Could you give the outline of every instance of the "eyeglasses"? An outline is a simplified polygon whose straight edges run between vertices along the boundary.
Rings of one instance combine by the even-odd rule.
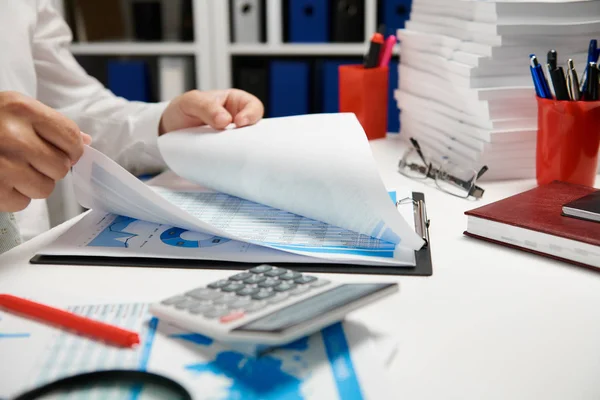
[[[488,166],[484,166],[477,172],[476,170],[459,166],[446,159],[437,165],[427,161],[416,139],[410,138],[413,147],[406,151],[406,152],[400,160],[398,166],[398,172],[409,178],[418,180],[430,178],[435,180],[437,187],[441,190],[452,195],[463,198],[467,198],[471,196],[478,199],[483,196],[484,190],[474,183],[488,170]]]

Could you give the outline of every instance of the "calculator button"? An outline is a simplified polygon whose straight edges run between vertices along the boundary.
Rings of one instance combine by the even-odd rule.
[[[175,307],[177,309],[183,310],[184,309],[188,309],[192,307],[200,304],[197,300],[191,299],[187,299],[183,301],[176,304]]]
[[[262,275],[255,274],[251,274],[251,276],[243,280],[244,283],[249,284],[257,284],[267,280],[267,277],[266,277]]]
[[[270,278],[258,284],[258,287],[263,288],[268,288],[276,286],[281,283],[280,282],[280,281],[276,279]]]
[[[242,296],[250,296],[254,294],[259,292],[261,290],[257,287],[251,287],[247,286],[237,291],[237,295]]]
[[[275,296],[275,292],[264,290],[266,291],[261,291],[251,296],[252,299],[257,300],[264,300],[272,297]]]
[[[247,306],[253,303],[252,302],[249,298],[242,297],[238,297],[234,302],[230,303],[228,308],[231,310],[232,309],[243,309]]]
[[[246,286],[242,283],[236,282],[230,282],[229,285],[225,286],[221,288],[221,291],[226,292],[235,292],[245,287]]]
[[[212,289],[202,288],[198,288],[186,293],[189,296],[199,300],[214,300],[223,296],[224,295],[220,292]]]
[[[287,272],[283,274],[278,277],[281,280],[292,280],[300,277],[303,275],[298,272],[290,270],[287,271]]]
[[[223,287],[229,284],[230,282],[229,280],[225,279],[221,279],[206,286],[209,288],[214,289],[218,289]]]
[[[163,300],[161,303],[161,304],[169,306],[169,305],[173,305],[177,304],[186,300],[186,297],[184,296],[178,295],[180,296],[176,296]]]
[[[236,312],[233,312],[221,317],[220,320],[221,323],[226,323],[234,321],[244,317],[245,315],[245,313],[240,311]]]
[[[227,294],[220,298],[213,301],[213,304],[218,305],[216,304],[221,304],[228,305],[234,302],[238,299],[235,295],[231,293],[227,293]]]
[[[316,281],[313,281],[310,286],[314,288],[322,287],[330,283],[330,281],[325,279],[320,279]]]
[[[208,303],[206,304],[201,304],[194,306],[189,309],[189,312],[193,314],[202,314],[213,308],[212,304]]]
[[[274,267],[272,267],[268,265],[261,265],[250,269],[249,271],[256,274],[264,273],[271,270]]]
[[[295,288],[297,285],[292,282],[288,282],[284,281],[285,282],[282,282],[278,285],[273,288],[274,291],[279,292],[284,292]]]
[[[289,270],[282,268],[272,268],[272,269],[264,273],[265,276],[274,277],[278,277],[276,276],[282,275],[289,271]]]
[[[289,292],[292,295],[300,295],[305,293],[310,290],[310,287],[307,285],[300,285],[298,286]]]
[[[242,272],[229,277],[229,280],[238,281],[243,281],[248,278],[252,276],[253,276],[253,274],[249,272]]]
[[[289,294],[287,293],[277,293],[276,295],[269,299],[268,300],[269,303],[272,304],[278,303],[283,301],[287,299],[289,296]]]
[[[313,282],[317,280],[317,278],[313,276],[308,275],[304,275],[295,279],[294,278],[294,282],[298,284],[305,284]]]
[[[203,314],[205,318],[212,319],[218,318],[229,313],[229,311],[225,308],[221,308],[213,307],[213,308],[207,311]]]

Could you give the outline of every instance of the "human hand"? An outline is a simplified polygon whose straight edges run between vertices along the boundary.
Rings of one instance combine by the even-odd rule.
[[[75,123],[51,108],[34,99],[16,92],[0,92],[0,212],[11,212],[23,210],[33,199],[46,198],[52,193],[56,182],[64,177],[72,165],[83,155],[83,145],[91,143],[91,137],[81,132]]]
[[[208,125],[217,129],[223,129],[232,122],[238,127],[251,125],[257,122],[263,117],[264,107],[261,101],[250,93],[237,89],[227,89],[229,90],[201,91],[195,90],[187,92],[171,101],[163,113],[159,128],[159,135],[175,130],[204,125]]]

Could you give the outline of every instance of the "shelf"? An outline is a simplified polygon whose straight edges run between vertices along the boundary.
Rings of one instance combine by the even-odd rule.
[[[264,44],[248,44],[232,43],[229,48],[230,54],[235,55],[306,55],[310,56],[317,55],[344,55],[363,56],[369,46],[365,43],[354,43],[350,44],[334,43],[312,44],[305,44],[287,43],[274,45]],[[394,50],[394,54],[398,54],[398,45]]]
[[[92,43],[73,43],[70,50],[76,55],[188,55],[192,55],[196,53],[196,45],[192,42],[96,42]]]

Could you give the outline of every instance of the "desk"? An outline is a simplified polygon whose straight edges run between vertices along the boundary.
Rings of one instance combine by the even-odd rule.
[[[398,351],[390,367],[395,389],[392,399],[545,399],[599,399],[600,393],[600,274],[540,257],[464,237],[462,233],[466,226],[464,211],[533,188],[534,180],[483,183],[486,192],[482,200],[477,202],[452,197],[425,183],[414,182],[396,173],[396,165],[404,145],[394,137],[372,142],[372,150],[385,183],[389,188],[407,186],[425,193],[431,225],[432,255],[435,270],[432,277],[397,277],[402,289],[400,294],[352,314],[351,318],[394,336],[399,342]],[[29,265],[28,261],[40,248],[52,241],[76,221],[71,220],[0,257],[0,291],[40,298],[65,294],[79,303],[99,299],[110,301],[153,301],[229,275],[227,271]],[[333,279],[349,281],[363,280],[372,281],[394,279],[389,277],[336,275]]]

